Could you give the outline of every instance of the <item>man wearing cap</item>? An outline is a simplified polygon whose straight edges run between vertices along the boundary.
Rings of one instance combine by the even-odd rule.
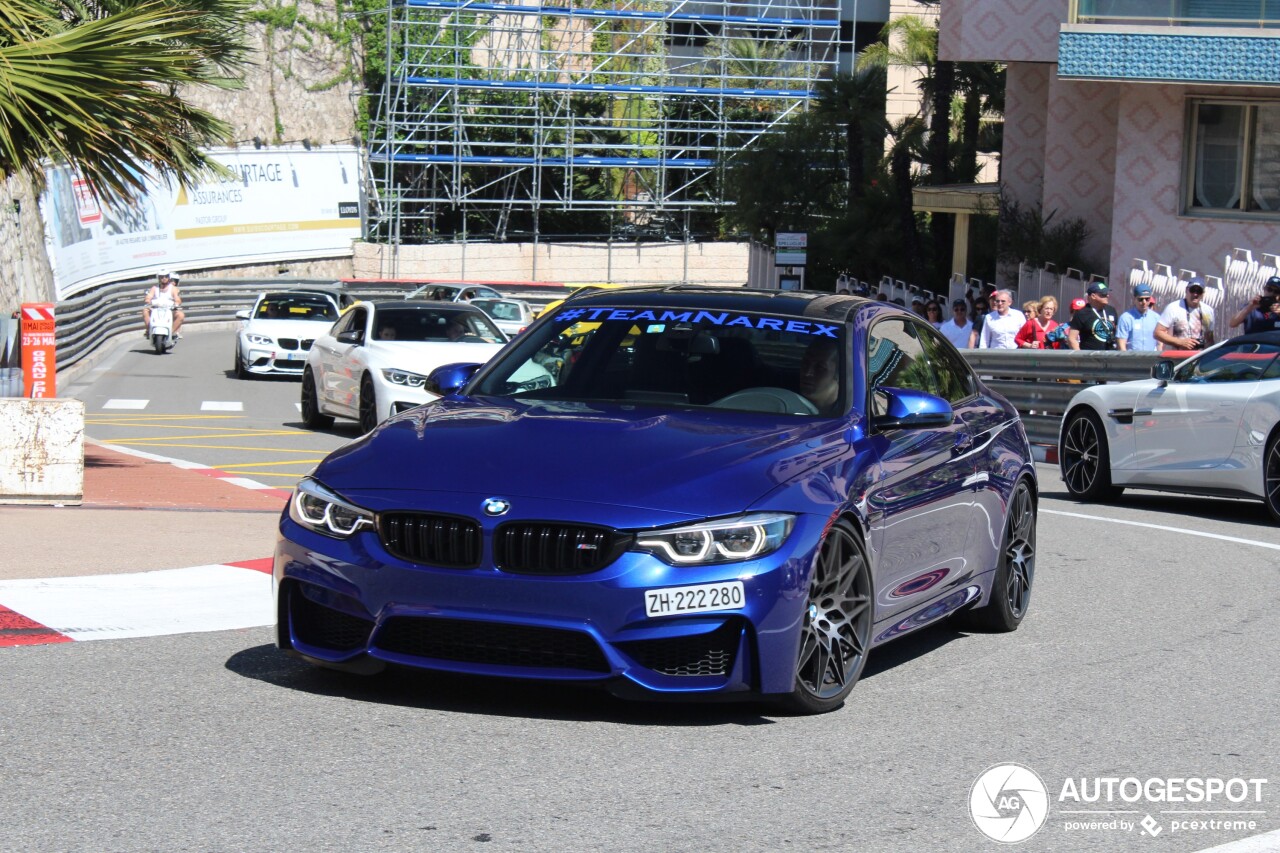
[[[1280,277],[1272,276],[1264,285],[1262,294],[1254,296],[1248,304],[1230,320],[1230,327],[1234,329],[1243,324],[1245,335],[1265,331],[1280,330]]]
[[[1201,277],[1193,277],[1187,283],[1184,298],[1171,303],[1165,309],[1161,316],[1155,332],[1155,338],[1170,350],[1198,351],[1214,344],[1213,328],[1214,314],[1211,308],[1203,304],[1204,282]]]
[[[1116,311],[1109,304],[1110,291],[1106,281],[1097,280],[1089,283],[1086,292],[1086,305],[1072,314],[1067,334],[1069,347],[1073,350],[1111,350],[1116,348],[1116,330],[1118,322]]]
[[[968,316],[968,302],[963,298],[952,301],[952,316],[939,326],[939,330],[958,350],[968,347],[973,325]]]
[[[143,312],[144,328],[143,333],[144,337],[149,337],[149,324],[152,301],[158,296],[170,296],[174,302],[174,323],[173,334],[175,338],[181,338],[179,332],[186,314],[181,309],[181,299],[178,283],[180,277],[178,273],[170,271],[164,271],[157,276],[157,283],[149,289],[144,297],[144,307]]]
[[[1158,351],[1163,347],[1154,337],[1155,329],[1159,322],[1159,315],[1152,309],[1155,301],[1152,287],[1148,284],[1142,283],[1133,288],[1134,305],[1119,316],[1117,327],[1117,338],[1120,351]]]
[[[1017,349],[1016,336],[1026,322],[1026,317],[1021,311],[1012,308],[1012,293],[1008,290],[995,290],[990,297],[990,304],[994,307],[984,319],[978,338],[978,349]]]

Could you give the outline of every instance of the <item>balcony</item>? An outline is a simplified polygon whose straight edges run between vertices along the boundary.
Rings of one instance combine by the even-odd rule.
[[[1097,24],[1111,26],[1162,27],[1219,27],[1240,29],[1257,28],[1280,28],[1280,0],[1072,0],[1069,21],[1074,24]]]

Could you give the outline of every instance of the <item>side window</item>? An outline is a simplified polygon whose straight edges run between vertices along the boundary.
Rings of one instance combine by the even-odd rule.
[[[350,331],[360,332],[362,338],[366,326],[367,316],[367,308],[358,307],[351,310],[346,316],[339,326],[334,329],[335,336],[341,332]]]
[[[1177,372],[1175,379],[1183,382],[1202,383],[1242,382],[1253,381],[1263,378],[1280,352],[1280,347],[1267,344],[1245,343],[1230,347],[1222,347],[1206,354]]]
[[[922,341],[936,387],[936,394],[954,404],[969,397],[974,393],[975,385],[972,372],[965,361],[947,345],[939,334],[933,329],[917,326],[919,336]]]
[[[873,414],[884,414],[876,410],[882,403],[874,391],[882,387],[904,388],[936,394],[937,390],[930,374],[929,363],[913,322],[904,318],[894,317],[878,322],[871,328],[868,339],[867,367]]]

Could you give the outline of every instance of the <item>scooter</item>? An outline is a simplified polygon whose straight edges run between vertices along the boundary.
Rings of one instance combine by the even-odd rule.
[[[148,333],[157,354],[163,354],[172,349],[177,341],[173,330],[175,303],[172,298],[158,296],[152,300]]]

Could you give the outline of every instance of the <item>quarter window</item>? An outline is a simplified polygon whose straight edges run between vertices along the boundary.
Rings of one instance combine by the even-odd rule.
[[[1280,215],[1280,102],[1230,102],[1198,100],[1191,103],[1189,175],[1187,196],[1189,209],[1193,211],[1236,211]]]

